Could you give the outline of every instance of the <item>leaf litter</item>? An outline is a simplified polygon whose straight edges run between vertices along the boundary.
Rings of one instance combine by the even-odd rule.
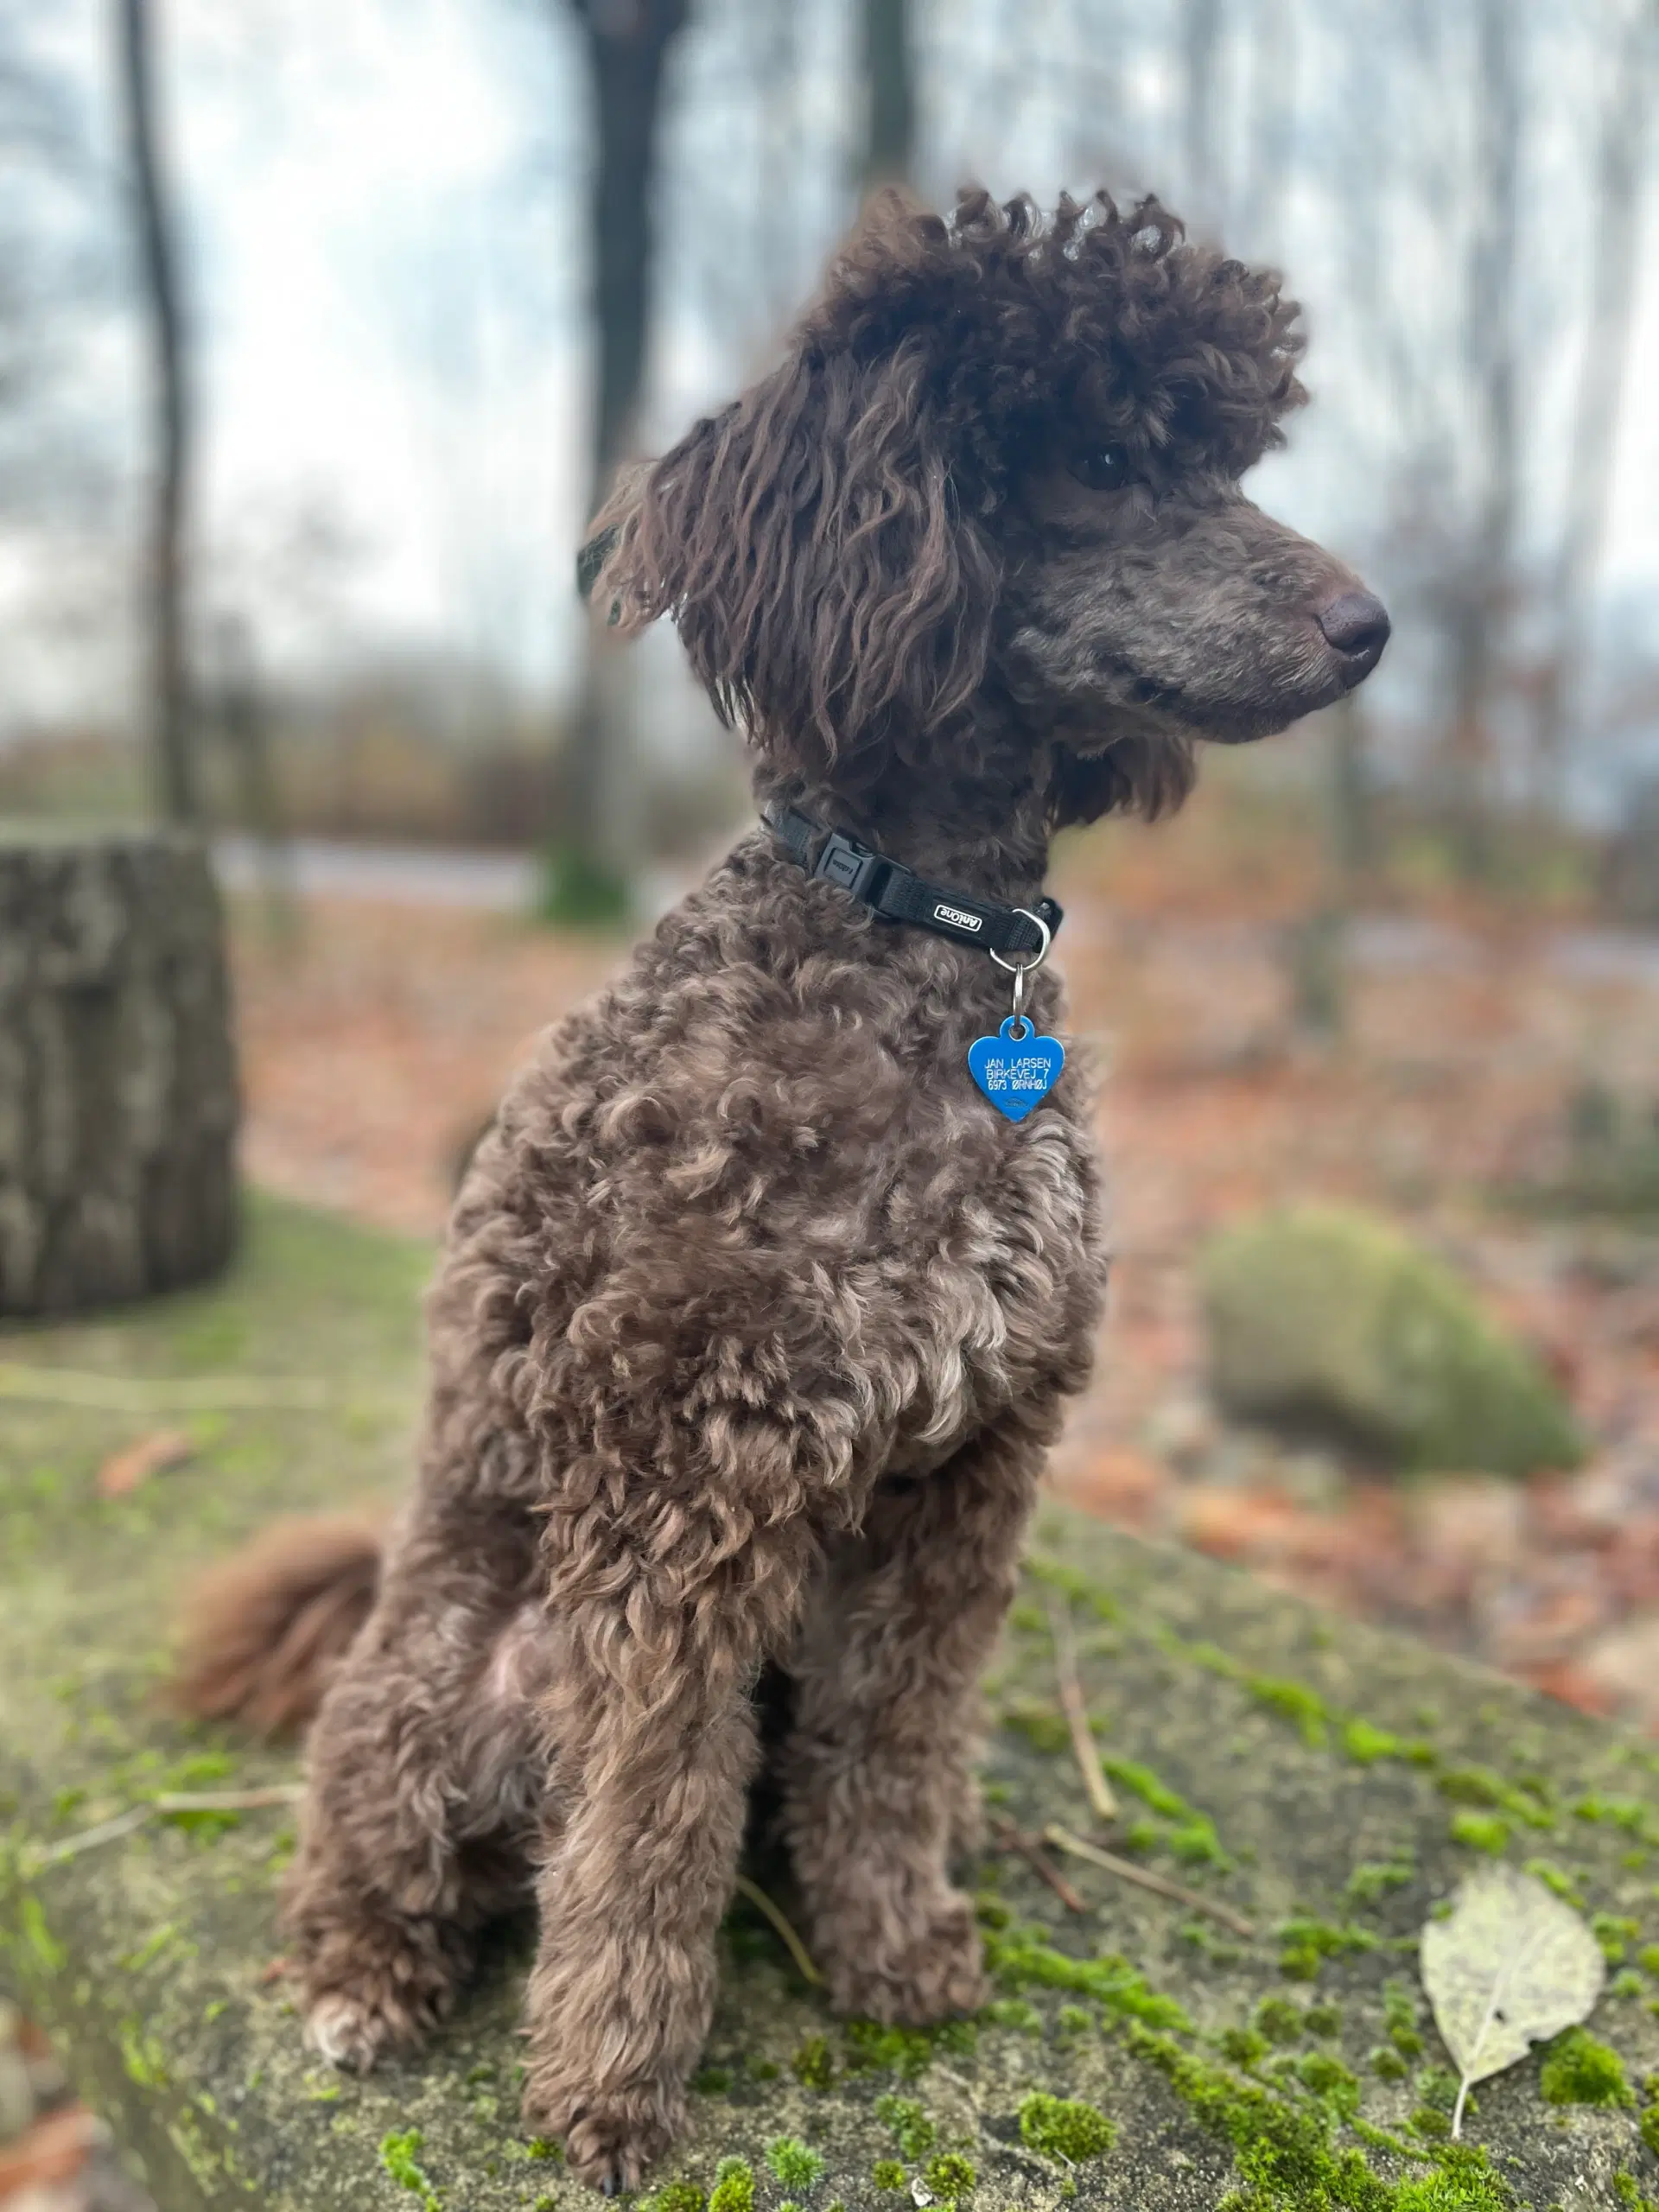
[[[1451,2133],[1459,2138],[1469,2088],[1525,2057],[1533,2044],[1585,2021],[1602,1993],[1607,1964],[1589,1924],[1535,1877],[1503,1863],[1472,1872],[1459,1887],[1448,1916],[1426,1923],[1421,1940],[1421,1972],[1440,2032],[1460,2073]]]

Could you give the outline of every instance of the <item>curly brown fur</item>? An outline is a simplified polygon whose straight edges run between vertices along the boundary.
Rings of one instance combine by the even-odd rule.
[[[968,1081],[967,1046],[1007,1009],[1007,980],[971,949],[886,925],[753,832],[663,924],[610,990],[558,1027],[510,1091],[465,1177],[429,1309],[431,1389],[416,1489],[389,1541],[373,1611],[322,1698],[289,1917],[314,2041],[350,2065],[411,2040],[452,2001],[480,1920],[533,1878],[542,1933],[526,1999],[526,2121],[563,2138],[575,2173],[630,2186],[674,2137],[714,1998],[715,1951],[760,1751],[756,1687],[780,1668],[791,1691],[772,1766],[809,1939],[839,2007],[881,2020],[925,2022],[977,2003],[982,1983],[971,1914],[945,1863],[973,1824],[974,1685],[999,1629],[1046,1451],[1090,1368],[1103,1277],[1090,1080],[1075,1061],[1038,1113],[1013,1127]],[[963,892],[1024,902],[1039,889],[1053,829],[1123,805],[1156,811],[1187,789],[1196,740],[1255,737],[1341,694],[1375,663],[1387,621],[1346,569],[1249,505],[1236,480],[1299,398],[1294,315],[1273,277],[1186,245],[1163,209],[1064,203],[1054,219],[968,194],[947,223],[888,194],[840,257],[777,371],[627,482],[599,523],[600,594],[623,634],[668,613],[709,694],[754,745],[757,783]],[[1063,1025],[1060,985],[1045,968],[1031,993],[1039,1027]]]
[[[263,1737],[294,1732],[313,1717],[329,1679],[372,1611],[379,1579],[384,1524],[369,1516],[279,1522],[238,1555],[211,1571],[191,1594],[184,1640],[170,1694],[177,1707],[200,1718],[236,1721]]]

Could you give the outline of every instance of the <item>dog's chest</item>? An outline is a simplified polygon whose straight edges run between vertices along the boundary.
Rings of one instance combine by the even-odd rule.
[[[980,1169],[918,1233],[896,1245],[884,1286],[899,1344],[894,1375],[907,1382],[889,1464],[895,1469],[935,1463],[1007,1405],[1034,1394],[1080,1388],[1090,1362],[1101,1288],[1098,1171],[1091,1135],[1081,1116],[1046,1105],[991,1149],[975,1146]]]

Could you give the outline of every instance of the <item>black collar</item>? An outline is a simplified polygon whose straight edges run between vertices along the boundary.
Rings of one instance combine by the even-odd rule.
[[[884,918],[925,927],[960,944],[982,948],[1007,957],[1041,955],[1048,942],[1032,916],[1039,916],[1050,936],[1058,931],[1064,912],[1058,902],[1045,894],[1024,911],[932,885],[905,866],[868,849],[839,831],[833,831],[794,809],[773,802],[762,809],[763,818],[790,856],[812,876],[836,883]]]

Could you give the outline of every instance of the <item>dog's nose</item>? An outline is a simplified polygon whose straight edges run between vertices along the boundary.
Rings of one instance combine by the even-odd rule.
[[[1390,636],[1391,622],[1382,604],[1368,592],[1342,592],[1314,610],[1323,636],[1344,661],[1344,677],[1351,688],[1363,679],[1376,666]]]

